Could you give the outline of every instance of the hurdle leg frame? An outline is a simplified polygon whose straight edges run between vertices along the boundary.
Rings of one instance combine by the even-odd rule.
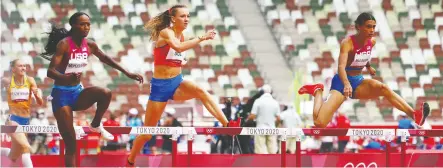
[[[63,167],[64,167],[65,163],[64,165],[65,150],[65,144],[63,140],[61,138],[59,141],[60,148],[59,152],[60,160],[60,166]]]
[[[171,152],[172,158],[172,167],[177,167],[177,157],[178,153],[177,148],[177,143],[178,137],[181,135],[177,134],[173,134],[171,140],[172,138],[172,154]]]
[[[388,137],[386,140],[386,167],[390,167],[390,152],[391,144],[390,146],[391,140],[392,139]]]
[[[194,135],[193,135],[191,130],[190,129],[188,133],[187,146],[188,144],[187,149],[187,160],[188,164],[187,162],[188,167],[191,167],[192,162],[193,148],[193,143]]]
[[[286,145],[287,145],[286,143],[287,137],[286,135],[282,135],[281,138],[281,147],[280,145],[281,149],[280,147],[281,157],[281,167],[286,167]]]
[[[407,136],[403,135],[401,137],[401,158],[400,160],[401,164],[400,162],[401,167],[405,167],[406,157],[406,144]]]
[[[301,167],[301,137],[302,136],[298,135],[296,137],[296,167]]]

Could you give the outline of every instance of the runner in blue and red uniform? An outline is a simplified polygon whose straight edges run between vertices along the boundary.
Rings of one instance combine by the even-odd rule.
[[[208,111],[224,126],[228,126],[228,121],[219,107],[212,99],[209,93],[195,83],[191,81],[183,79],[182,71],[182,67],[186,62],[186,50],[194,48],[201,42],[213,39],[216,33],[212,31],[207,32],[206,35],[200,36],[196,38],[185,40],[183,33],[189,22],[190,17],[189,10],[183,5],[174,5],[169,9],[161,13],[157,16],[153,18],[144,26],[151,31],[151,38],[154,42],[154,65],[155,65],[153,77],[151,81],[151,91],[146,111],[144,122],[144,126],[156,126],[167,104],[168,100],[184,101],[196,98],[200,100]],[[152,138],[152,135],[139,135],[135,140],[127,162],[129,166],[133,166],[137,155],[145,143]]]
[[[362,75],[362,71],[365,66],[371,75],[376,75],[376,70],[370,66],[371,54],[372,49],[376,42],[374,38],[376,22],[375,18],[370,13],[362,13],[356,18],[355,25],[358,33],[344,39],[341,44],[338,66],[338,73],[333,77],[330,92],[327,99],[324,103],[322,97],[324,86],[323,84],[305,85],[298,90],[299,94],[309,94],[315,97],[314,102],[313,116],[315,126],[325,128],[331,120],[334,113],[348,97],[356,99],[377,99],[382,95],[396,108],[404,112],[410,117],[414,119],[416,124],[422,125],[429,114],[430,109],[428,103],[423,103],[419,110],[415,110],[403,99],[385,84],[373,79],[364,79]]]
[[[114,68],[119,70],[124,74],[130,78],[138,81],[142,83],[144,79],[140,75],[128,72],[112,59],[101,51],[95,42],[90,40],[86,39],[90,29],[90,19],[88,15],[82,12],[77,12],[70,17],[69,22],[72,28],[68,31],[63,28],[56,28],[54,25],[49,35],[48,42],[45,48],[45,52],[41,56],[51,61],[48,69],[47,76],[55,80],[51,95],[52,99],[52,107],[55,118],[56,118],[59,131],[66,145],[65,166],[72,167],[76,167],[76,136],[73,125],[73,111],[81,111],[87,109],[96,103],[97,108],[96,113],[90,125],[90,129],[95,132],[101,133],[106,140],[113,140],[114,136],[105,130],[101,124],[101,120],[111,101],[111,91],[106,88],[102,88],[94,86],[85,88],[80,84],[81,76],[88,64],[88,57],[92,54],[98,57],[101,62],[105,63]]]

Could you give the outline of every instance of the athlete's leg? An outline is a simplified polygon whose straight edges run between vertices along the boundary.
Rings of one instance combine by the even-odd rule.
[[[8,158],[14,163],[10,166],[19,166],[21,165],[18,163],[22,163],[22,165],[21,166],[26,167],[33,167],[33,165],[30,156],[31,151],[31,147],[28,141],[27,137],[25,133],[10,133],[12,134],[8,134],[11,138],[11,148],[7,154]],[[8,120],[6,123],[6,125],[18,126],[19,124],[18,123],[14,121]]]
[[[102,117],[108,108],[111,101],[112,95],[111,91],[110,90],[106,88],[94,87],[88,87],[83,90],[78,97],[77,101],[74,107],[75,107],[74,111],[78,111],[85,110],[92,106],[95,102],[97,105],[96,113],[91,123],[92,128],[93,127],[97,127],[101,124]]]
[[[428,103],[423,103],[418,111],[414,111],[414,109],[403,99],[397,94],[390,89],[387,85],[380,82],[376,80],[370,79],[365,79],[356,89],[354,93],[356,98],[365,99],[371,99],[376,98],[380,96],[384,96],[394,107],[406,113],[409,117],[413,118],[418,125],[422,125],[429,114],[430,110]]]
[[[358,99],[375,99],[381,97],[379,96],[383,96],[388,99],[389,102],[396,108],[406,113],[409,117],[414,118],[414,109],[403,99],[396,93],[392,90],[385,84],[373,79],[364,79],[363,81],[355,90],[354,96]]]
[[[194,98],[196,98],[200,100],[204,105],[209,112],[219,121],[220,121],[223,126],[227,126],[228,122],[227,118],[226,117],[218,106],[212,99],[210,95],[210,94],[194,83],[190,81],[184,80],[180,85],[173,96],[173,99],[182,101],[187,100]]]
[[[161,102],[153,101],[149,100],[147,105],[144,124],[146,126],[156,126],[158,121],[159,121],[164,110],[167,104],[167,102]],[[136,155],[141,152],[140,151],[145,143],[151,139],[152,135],[140,135],[136,137],[136,138],[133,142],[133,146],[129,155],[128,160],[130,163],[134,163]]]
[[[9,153],[8,156],[13,162],[12,166],[19,166],[20,161],[21,162],[23,167],[33,167],[32,162],[30,158],[31,147],[28,141],[27,137],[25,133],[10,133],[12,134],[8,134],[11,138],[11,148]],[[14,121],[8,120],[6,124],[15,126],[19,125],[18,123]]]
[[[28,141],[27,137],[25,133],[13,133],[15,134],[11,134],[11,151],[9,155],[9,158],[13,161],[15,161],[18,165],[19,160],[21,160],[22,166],[25,167],[33,167],[32,162],[30,158],[31,147]]]
[[[315,95],[314,100],[314,107],[313,111],[314,125],[317,127],[323,128],[326,127],[331,120],[333,116],[334,112],[336,112],[340,106],[346,99],[346,98],[343,94],[338,91],[334,90],[331,90],[327,99],[324,103],[323,101],[322,94],[323,94],[323,90],[319,89],[313,94]]]
[[[56,111],[54,112],[54,116],[56,119],[58,128],[61,135],[64,141],[65,145],[65,166],[68,167],[75,167],[76,165],[76,136],[73,124],[73,113],[71,107],[67,106],[63,106]],[[64,151],[59,151],[62,152]]]

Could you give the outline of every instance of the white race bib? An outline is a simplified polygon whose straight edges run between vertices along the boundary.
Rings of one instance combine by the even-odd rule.
[[[65,74],[72,73],[81,73],[85,70],[84,69],[87,65],[88,64],[87,59],[70,59],[66,69],[65,72]]]
[[[14,101],[27,101],[29,98],[30,92],[29,88],[19,88],[21,89],[15,88],[11,88],[11,100]]]
[[[186,56],[186,52],[182,52],[180,53],[175,51],[174,49],[170,48],[168,53],[166,57],[166,60],[182,61],[184,61]]]
[[[364,66],[366,65],[369,60],[370,62],[371,56],[371,52],[370,50],[366,52],[361,52],[357,54],[356,53],[353,61],[350,66],[361,67],[359,66]]]

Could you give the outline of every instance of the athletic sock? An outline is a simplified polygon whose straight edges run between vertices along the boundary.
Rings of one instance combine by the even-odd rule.
[[[33,167],[33,163],[32,162],[30,153],[24,153],[26,154],[22,154],[21,161],[22,159],[22,166],[25,167]]]
[[[1,156],[8,156],[11,150],[8,148],[1,148]]]

